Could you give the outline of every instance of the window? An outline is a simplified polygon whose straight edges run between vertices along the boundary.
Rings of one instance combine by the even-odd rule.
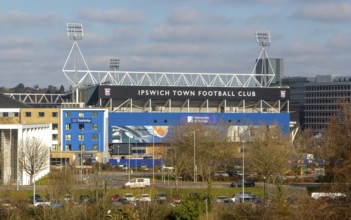
[[[71,134],[66,134],[65,137],[66,140],[68,141],[72,140],[72,138]]]
[[[85,145],[83,144],[79,144],[79,149],[83,151],[85,150]]]
[[[98,130],[98,124],[94,123],[92,125],[92,130]]]
[[[8,117],[9,115],[9,113],[7,112],[3,112],[3,117]]]
[[[78,125],[79,129],[80,130],[84,130],[85,125],[84,124],[80,124]]]
[[[38,116],[40,117],[44,117],[45,115],[45,113],[43,112],[38,112]]]
[[[71,130],[71,124],[66,124],[65,127],[66,130]]]
[[[58,124],[57,123],[53,123],[52,126],[52,130],[58,130]]]
[[[84,134],[79,134],[78,136],[78,140],[83,141],[84,139]]]
[[[79,112],[78,115],[78,117],[84,117],[84,112]]]
[[[52,117],[58,117],[58,112],[52,112]]]
[[[31,117],[31,112],[25,112],[25,117]]]
[[[67,112],[65,113],[66,117],[71,117],[71,112]]]
[[[66,144],[66,151],[71,151],[72,150],[71,145],[72,144]]]
[[[54,141],[58,140],[58,135],[56,134],[52,134],[52,140],[56,140]]]
[[[51,148],[52,151],[57,151],[58,149],[58,145],[57,144],[53,144]]]
[[[99,115],[98,114],[97,112],[92,112],[92,117],[95,118]]]
[[[97,144],[93,144],[92,147],[93,152],[94,151],[98,151],[98,145]]]
[[[98,134],[92,134],[92,140],[98,140]]]

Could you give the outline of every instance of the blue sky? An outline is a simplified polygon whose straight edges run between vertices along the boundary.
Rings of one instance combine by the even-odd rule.
[[[271,32],[272,43],[268,50],[269,58],[284,58],[286,76],[312,76],[324,74],[350,75],[351,47],[351,1],[341,0],[137,0],[77,0],[71,1],[19,0],[3,1],[0,10],[0,69],[2,77],[0,86],[13,87],[22,82],[27,86],[38,85],[42,87],[49,85],[68,87],[68,82],[61,71],[72,45],[66,34],[66,23],[83,23],[84,39],[78,43],[90,70],[109,70],[109,58],[117,58],[121,59],[120,70],[130,71],[197,72],[251,73],[261,49],[255,41],[255,30],[267,30]]]

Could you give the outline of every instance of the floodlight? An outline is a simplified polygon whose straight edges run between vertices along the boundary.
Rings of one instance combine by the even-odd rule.
[[[67,30],[67,35],[69,36],[70,40],[82,40],[83,36],[83,29],[82,24],[78,23],[68,23],[66,24]]]
[[[270,33],[269,31],[261,30],[257,30],[256,33],[256,41],[258,42],[259,46],[266,47],[270,46],[271,41],[270,37]]]
[[[115,71],[119,69],[120,61],[119,59],[110,59],[110,69]]]

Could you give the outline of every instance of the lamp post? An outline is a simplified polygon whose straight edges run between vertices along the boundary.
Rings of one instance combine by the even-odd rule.
[[[193,153],[193,159],[194,165],[193,163],[194,169],[194,182],[195,184],[197,180],[196,176],[197,178],[197,173],[196,158],[196,132],[194,129],[193,134],[193,139],[194,137],[193,144],[194,148]]]
[[[128,179],[130,182],[131,177],[131,173],[129,172],[131,172],[130,165],[131,149],[130,142],[130,137],[128,138],[129,142],[128,140],[129,152],[129,156],[128,161],[129,159],[128,170]]]
[[[242,169],[242,203],[244,203],[244,198],[245,186],[244,182],[245,180],[245,141],[242,141],[242,149],[243,153],[242,151],[243,156]]]
[[[266,176],[264,176],[264,205],[266,201]]]
[[[154,186],[155,182],[155,161],[154,146],[154,134],[152,134],[153,142],[153,149],[152,147],[153,154],[152,159],[153,157],[153,162],[152,160],[153,166],[152,171],[153,173],[152,172],[153,184]]]

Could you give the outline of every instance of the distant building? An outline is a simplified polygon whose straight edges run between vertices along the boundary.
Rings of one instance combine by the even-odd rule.
[[[305,122],[305,85],[316,80],[312,77],[285,77],[283,78],[282,79],[282,85],[284,86],[288,86],[290,89],[290,111],[292,115],[292,117],[296,117],[297,118],[297,122],[302,128]]]
[[[315,82],[310,82],[305,85],[305,128],[310,128],[316,133],[323,132],[329,122],[330,118],[338,114],[341,107],[341,102],[346,102],[350,103],[351,97],[351,77],[344,77],[328,75],[321,76],[316,76]]]
[[[284,76],[284,59],[282,58],[271,58],[267,59],[260,59],[257,61],[256,70],[255,69],[256,74],[266,73],[267,74],[275,74],[275,76],[271,84],[271,86],[280,86],[281,84],[281,80]],[[259,81],[264,80],[260,78],[262,77],[257,76],[258,80]]]

